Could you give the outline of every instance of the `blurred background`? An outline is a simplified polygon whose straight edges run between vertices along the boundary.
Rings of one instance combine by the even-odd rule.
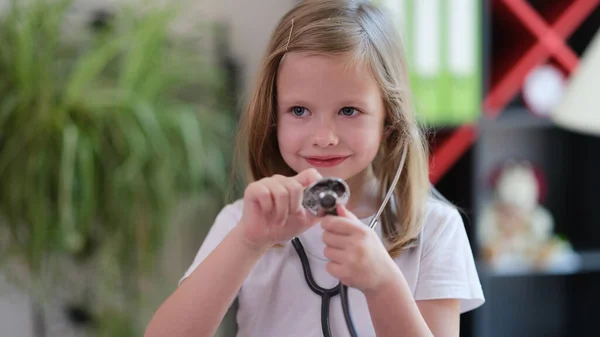
[[[239,195],[230,178],[236,121],[275,23],[298,0],[0,0],[0,337],[140,336],[158,305],[174,290],[223,204]],[[461,317],[461,336],[597,336],[596,304],[600,302],[600,209],[595,191],[600,187],[600,10],[600,0],[372,0],[389,8],[404,40],[419,118],[428,131],[431,151],[430,178],[438,190],[461,209],[487,300],[485,305]],[[218,331],[218,336],[235,336],[234,307]]]

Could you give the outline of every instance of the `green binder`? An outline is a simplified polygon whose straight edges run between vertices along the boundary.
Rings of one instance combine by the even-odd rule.
[[[481,43],[480,0],[372,0],[386,7],[396,19],[398,28],[403,38],[410,74],[411,89],[413,93],[417,115],[420,121],[429,126],[453,126],[477,121],[480,113],[481,97]]]
[[[407,35],[410,42],[408,46],[408,56],[411,75],[411,86],[419,119],[427,125],[439,125],[443,119],[444,112],[443,91],[442,93],[443,81],[442,73],[443,69],[443,51],[442,0],[407,0]]]
[[[475,122],[480,117],[482,88],[481,77],[481,29],[480,0],[445,0],[447,14],[446,18],[447,46],[446,63],[447,77],[444,81],[447,92],[449,123],[454,125]]]

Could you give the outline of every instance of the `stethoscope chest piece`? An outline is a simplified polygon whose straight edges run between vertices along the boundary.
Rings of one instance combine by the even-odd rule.
[[[350,189],[346,182],[339,178],[328,177],[319,180],[310,185],[304,190],[303,201],[303,207],[305,208],[314,215],[322,217],[328,214],[335,214],[336,205],[341,204],[345,205],[348,201],[350,196]]]

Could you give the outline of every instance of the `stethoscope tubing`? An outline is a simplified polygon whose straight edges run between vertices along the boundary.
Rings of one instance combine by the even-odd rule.
[[[355,329],[350,312],[348,294],[348,287],[339,283],[334,288],[325,288],[321,287],[317,284],[312,276],[309,262],[303,246],[298,238],[293,238],[292,243],[300,258],[305,279],[311,290],[321,297],[322,302],[321,307],[321,324],[324,337],[331,337],[330,322],[329,317],[331,298],[339,294],[341,300],[343,312],[348,329],[352,337],[359,337]]]

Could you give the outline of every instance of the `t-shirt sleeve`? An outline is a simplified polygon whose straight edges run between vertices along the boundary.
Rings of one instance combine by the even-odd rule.
[[[227,205],[218,213],[213,224],[201,245],[190,267],[186,271],[183,276],[179,281],[180,284],[193,273],[193,272],[201,263],[224,239],[235,226],[241,217],[241,205],[239,201],[235,203]]]
[[[475,264],[473,255],[463,222],[457,210],[447,205],[439,205],[434,213],[428,215],[423,231],[423,245],[418,278],[415,291],[415,300],[446,299],[453,298],[461,300],[461,313],[472,310],[482,305],[485,301],[481,285]]]

